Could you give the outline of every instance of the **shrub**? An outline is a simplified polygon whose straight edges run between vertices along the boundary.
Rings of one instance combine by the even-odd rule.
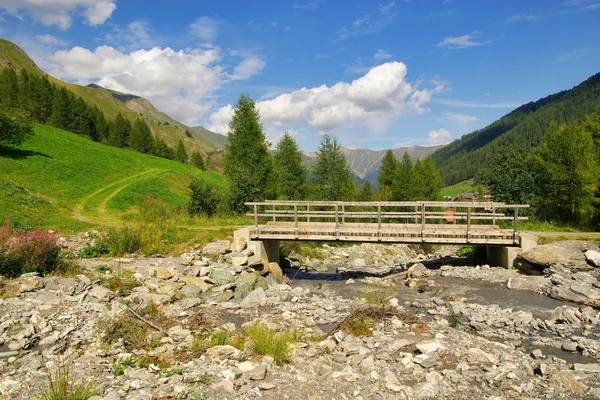
[[[132,228],[124,227],[119,229],[112,228],[106,236],[101,242],[104,247],[104,245],[109,249],[109,253],[114,256],[121,256],[121,255],[134,253],[141,249],[142,245],[142,239],[140,231]]]
[[[191,191],[191,197],[188,206],[188,210],[191,215],[195,215],[202,214],[210,217],[216,214],[220,200],[220,195],[215,190],[214,186],[206,182],[201,178],[197,178],[192,180],[189,187]]]
[[[61,250],[58,244],[58,236],[38,229],[27,231],[16,231],[11,229],[9,225],[9,217],[0,228],[0,275],[15,276],[29,272],[38,272],[41,276],[61,269],[65,266],[61,259]]]

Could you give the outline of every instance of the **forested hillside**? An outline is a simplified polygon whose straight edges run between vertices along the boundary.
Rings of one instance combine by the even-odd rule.
[[[91,107],[96,107],[105,114],[106,119],[114,119],[119,113],[132,124],[140,116],[145,120],[153,135],[163,141],[170,147],[175,148],[180,140],[188,153],[197,151],[203,154],[218,151],[223,149],[225,137],[214,133],[200,127],[190,128],[156,109],[148,100],[138,96],[109,90],[93,84],[86,86],[77,85],[61,81],[45,73],[29,58],[25,52],[12,42],[0,38],[0,72],[5,69],[11,69],[19,74],[23,70],[33,77],[42,77],[48,80],[50,84],[65,89],[76,98],[80,98]]]
[[[537,147],[553,122],[560,125],[575,121],[581,121],[588,114],[597,109],[600,104],[600,73],[591,77],[572,89],[564,91],[548,96],[537,101],[528,103],[520,107],[483,129],[464,136],[460,139],[453,142],[435,152],[432,157],[441,172],[444,185],[450,185],[473,177],[488,167],[492,155],[510,149],[527,151],[532,148]]]

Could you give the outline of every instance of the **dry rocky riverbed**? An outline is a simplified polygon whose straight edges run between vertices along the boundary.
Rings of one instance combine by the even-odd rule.
[[[408,246],[367,244],[341,248],[329,247],[308,257],[292,254],[285,278],[277,265],[262,266],[241,241],[212,243],[202,249],[193,249],[179,257],[81,260],[85,273],[72,278],[25,276],[7,286],[17,295],[0,301],[0,399],[31,399],[44,390],[48,374],[69,369],[73,381],[91,383],[96,399],[228,399],[241,398],[336,399],[476,399],[483,398],[600,399],[600,316],[596,309],[598,283],[597,244],[581,242],[553,245],[523,256],[520,268],[530,274],[486,266],[457,266],[457,261],[439,255],[426,255]],[[246,332],[254,326],[287,333],[291,351],[287,361],[257,354]]]

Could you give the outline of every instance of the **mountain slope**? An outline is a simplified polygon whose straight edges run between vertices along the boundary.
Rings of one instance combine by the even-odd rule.
[[[209,131],[203,128],[194,134],[191,128],[173,119],[155,108],[148,100],[136,95],[122,93],[106,89],[94,84],[83,86],[64,82],[45,73],[28,57],[26,53],[15,44],[0,38],[0,68],[12,68],[18,71],[24,69],[33,74],[47,76],[52,83],[66,88],[70,91],[81,97],[90,105],[95,105],[104,112],[105,116],[112,119],[119,113],[132,122],[140,116],[144,117],[149,124],[152,133],[164,140],[170,147],[175,147],[179,140],[183,141],[188,152],[195,151],[206,153],[221,150],[223,146],[215,135],[222,136],[224,141],[225,137]]]
[[[487,166],[489,155],[501,151],[505,148],[513,148],[527,151],[539,145],[549,126],[553,122],[560,124],[581,120],[600,105],[600,73],[591,77],[574,88],[550,95],[537,101],[528,103],[518,108],[481,130],[465,135],[461,138],[436,151],[432,156],[442,175],[444,185],[450,185],[473,177]]]
[[[19,218],[32,225],[41,224],[45,226],[60,227],[77,225],[76,220],[104,224],[118,224],[121,220],[121,214],[140,204],[145,196],[151,196],[171,206],[179,206],[188,201],[189,195],[188,185],[192,176],[201,176],[222,190],[226,188],[225,177],[215,172],[203,172],[192,166],[124,149],[103,145],[75,134],[52,127],[36,124],[34,136],[29,139],[18,149],[3,148],[0,157],[0,220],[4,221],[8,215]]]
[[[379,169],[382,160],[387,150],[380,150],[378,151],[366,149],[349,149],[342,147],[342,151],[345,155],[352,173],[356,176],[359,183],[369,181],[375,184],[379,175]],[[418,158],[425,158],[444,146],[421,147],[423,146],[411,146],[392,149],[393,154],[399,161],[406,151],[414,162]],[[317,153],[304,151],[303,158],[306,165],[313,165],[316,161]]]

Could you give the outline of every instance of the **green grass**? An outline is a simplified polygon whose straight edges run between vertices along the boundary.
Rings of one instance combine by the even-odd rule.
[[[9,215],[22,219],[24,223],[49,227],[60,230],[80,231],[90,224],[114,226],[120,223],[121,213],[141,204],[140,194],[150,195],[170,206],[183,205],[188,199],[189,193],[187,186],[192,176],[201,176],[221,190],[227,189],[224,176],[214,172],[203,172],[192,166],[131,151],[102,145],[66,131],[43,125],[35,125],[35,135],[18,149],[0,147],[0,220]]]
[[[454,197],[461,193],[477,192],[477,187],[475,184],[473,179],[469,179],[450,186],[444,187],[441,192],[441,196],[450,196]]]
[[[296,333],[286,331],[280,332],[270,329],[264,324],[256,322],[246,328],[245,327],[245,332],[251,340],[251,349],[254,354],[264,355],[268,355],[272,356],[276,364],[281,366],[284,362],[288,362],[291,355],[290,344],[297,339]]]

